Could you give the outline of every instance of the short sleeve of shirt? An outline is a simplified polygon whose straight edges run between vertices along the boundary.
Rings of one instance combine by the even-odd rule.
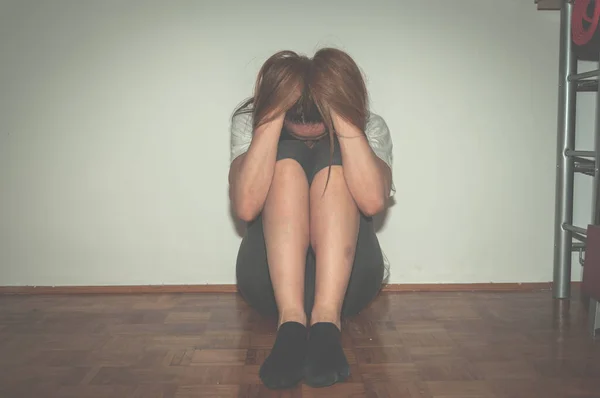
[[[389,166],[392,171],[393,169],[393,144],[389,128],[388,128],[387,124],[383,118],[377,114],[371,113],[367,122],[365,133],[370,146],[374,153],[379,158]],[[395,187],[392,182],[391,194],[395,194]]]
[[[376,156],[383,160],[391,169],[393,166],[393,145],[389,129],[384,119],[377,114],[371,113],[367,122],[365,133],[369,143]]]
[[[232,119],[230,129],[230,162],[231,162],[241,155],[248,151],[252,140],[252,113],[242,113],[235,115]]]

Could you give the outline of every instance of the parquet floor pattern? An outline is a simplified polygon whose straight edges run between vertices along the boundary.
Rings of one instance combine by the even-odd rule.
[[[260,318],[235,294],[76,295],[62,296],[0,296],[0,397],[7,398],[106,398],[278,397],[490,398],[600,398],[600,342],[594,343],[587,334],[585,312],[578,299],[557,306],[549,292],[519,293],[383,293],[365,312],[343,324],[344,345],[352,370],[351,380],[322,390],[300,385],[292,391],[272,392],[261,386],[257,373],[274,340],[274,322]]]

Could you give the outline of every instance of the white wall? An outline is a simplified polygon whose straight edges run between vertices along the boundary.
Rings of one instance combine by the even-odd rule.
[[[262,62],[275,51],[286,48],[310,54],[320,46],[338,46],[350,52],[367,74],[373,110],[384,116],[393,132],[396,159],[394,175],[398,193],[379,236],[391,266],[391,283],[551,281],[552,265],[557,94],[558,12],[537,12],[532,0],[463,0],[277,1],[65,1],[0,1],[0,285],[58,285],[235,283],[234,265],[240,239],[230,218],[227,195],[229,117],[235,105],[251,93],[254,78]],[[579,119],[580,131],[592,133],[592,106],[588,100],[589,115]],[[577,214],[589,216],[589,205]]]

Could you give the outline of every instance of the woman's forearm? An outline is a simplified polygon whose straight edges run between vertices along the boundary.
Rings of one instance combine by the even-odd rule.
[[[339,137],[344,173],[347,185],[358,207],[365,215],[372,216],[384,209],[390,191],[391,181],[391,174],[385,164],[379,160],[372,150],[366,137],[362,134],[352,132],[351,138]]]
[[[257,217],[264,205],[272,180],[275,167],[278,144],[283,121],[282,119],[277,119],[258,128],[255,133],[250,147],[246,153],[234,161],[230,173],[230,195],[236,215],[241,219],[248,222]]]

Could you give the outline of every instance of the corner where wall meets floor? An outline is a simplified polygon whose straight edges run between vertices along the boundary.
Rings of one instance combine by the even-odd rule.
[[[95,286],[0,286],[0,294],[92,294],[163,294],[186,293],[237,293],[236,285],[230,284],[197,284],[195,285],[117,285]],[[382,292],[507,292],[550,291],[552,287],[552,282],[542,282],[538,283],[481,283],[459,284],[387,284],[382,287]],[[581,282],[572,282],[573,287],[579,286]]]

